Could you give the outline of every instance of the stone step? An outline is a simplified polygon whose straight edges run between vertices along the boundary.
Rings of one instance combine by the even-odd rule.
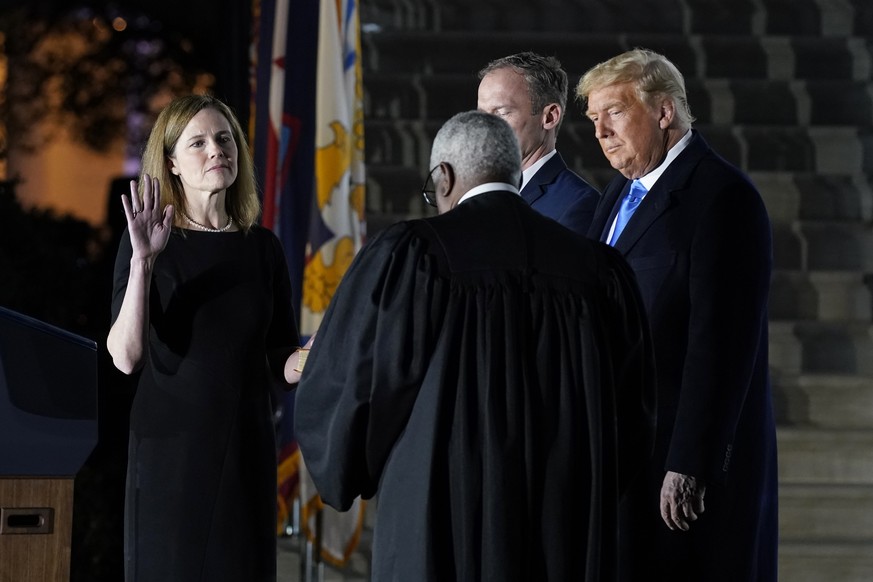
[[[827,374],[873,376],[873,339],[871,339],[871,325],[866,322],[811,322],[771,321],[769,325],[770,338],[769,347],[771,369],[783,376],[806,374]]]
[[[803,220],[860,220],[869,221],[873,215],[873,188],[871,188],[871,176],[860,173],[853,173],[845,175],[833,174],[810,173],[806,174],[795,174],[795,182],[800,193],[799,218]]]
[[[850,127],[812,127],[755,125],[736,128],[737,151],[730,160],[748,172],[763,171],[779,171],[849,175],[873,171],[873,156],[867,155],[871,148],[871,135],[867,130]]]
[[[829,36],[863,34],[873,22],[859,17],[859,9],[865,6],[865,0],[817,0],[796,2],[796,0],[766,0],[762,5],[767,17],[767,33],[772,34],[800,34]]]
[[[543,7],[536,2],[518,3],[509,11],[501,0],[443,0],[439,3],[430,1],[375,0],[362,4],[362,23],[388,28],[413,30],[428,29],[466,31],[519,30],[533,30],[542,32],[575,31],[582,33],[641,33],[648,32],[680,34],[759,35],[844,36],[873,34],[873,19],[865,9],[864,0],[839,1],[827,0],[767,0],[763,2],[745,2],[715,3],[710,0],[631,0],[587,3],[553,0]]]
[[[868,82],[873,64],[872,49],[863,37],[833,37],[734,35],[689,35],[666,32],[613,34],[600,31],[581,35],[579,29],[552,29],[546,35],[528,27],[512,30],[493,24],[475,34],[456,30],[392,30],[374,27],[361,36],[368,71],[438,74],[474,73],[490,60],[524,50],[557,56],[575,84],[581,74],[596,64],[634,47],[645,47],[663,53],[673,61],[687,79],[745,79],[778,80],[823,79]],[[572,21],[568,12],[555,12],[562,21]],[[618,19],[623,27],[627,19]]]
[[[815,172],[828,174],[849,175],[860,172],[869,174],[873,172],[873,130],[869,125],[856,128],[842,127],[808,127],[809,138],[814,147],[815,153],[814,164]],[[755,170],[754,166],[750,164],[748,169]]]
[[[492,30],[523,30],[543,32],[569,32],[576,31],[587,34],[608,31],[615,33],[640,32],[664,32],[682,35],[684,24],[684,15],[687,11],[678,0],[642,0],[634,4],[623,4],[619,2],[552,2],[546,6],[533,2],[518,3],[508,10],[505,4],[499,0],[449,0],[439,2],[439,16],[441,27],[445,30],[480,32]]]
[[[857,177],[866,174],[873,175],[873,131],[868,135],[851,128],[810,128],[775,126],[770,128],[745,126],[699,125],[695,126],[714,149],[722,156],[750,174],[772,173],[831,176],[851,176],[863,186],[864,179]],[[433,136],[445,120],[429,119],[368,119],[365,124],[367,162],[400,165],[427,165]],[[594,136],[591,124],[580,117],[578,121],[567,119],[558,138],[559,148],[568,164],[578,172],[593,171],[613,173]],[[475,108],[475,95],[469,95],[469,104],[457,102],[465,108]]]
[[[804,268],[816,271],[846,271],[851,270],[865,273],[873,272],[873,233],[868,224],[821,220],[823,221],[806,221],[799,225],[799,235],[805,243],[806,254]]]
[[[784,542],[800,542],[839,543],[848,542],[873,544],[873,485],[865,486],[800,486],[789,485],[780,487],[779,498],[780,528],[780,540]]]
[[[686,88],[693,113],[702,123],[757,125],[782,125],[869,126],[873,121],[873,92],[871,83],[867,81],[825,79],[797,80],[747,79],[741,78],[695,80],[687,82]]]
[[[873,486],[873,430],[849,430],[809,429],[777,427],[779,481],[782,486],[793,485],[858,485]]]
[[[873,123],[873,84],[869,81],[829,80],[708,79],[690,78],[685,81],[688,99],[698,123],[708,125],[869,126]],[[484,62],[471,71],[466,65],[463,72],[423,74],[420,70],[407,73],[368,71],[364,78],[365,100],[365,114],[369,118],[446,119],[459,111],[475,106],[478,68],[485,66]],[[571,77],[571,88],[567,119],[582,116],[581,107],[572,100],[573,88],[579,76]]]
[[[391,118],[396,119],[430,119],[442,122],[458,112],[476,108],[478,82],[477,71],[488,63],[481,63],[479,67],[472,68],[464,73],[441,74],[401,73],[382,73],[374,72],[364,76],[365,114],[368,119]]]
[[[873,430],[873,378],[858,376],[830,375],[804,375],[796,377],[774,377],[774,404],[778,424],[783,427],[815,427],[829,429],[846,429]]]
[[[861,221],[869,221],[873,215],[873,190],[870,177],[862,173],[846,174],[828,174],[793,172],[751,171],[748,175],[761,193],[767,207],[771,222],[791,226],[800,220]]]
[[[817,221],[808,220],[800,223],[772,223],[774,255],[774,269],[793,271],[855,271],[865,273],[870,272],[873,267],[873,233],[867,223],[858,221],[829,220]]]
[[[748,173],[765,172],[852,176],[873,174],[873,130],[834,126],[818,127],[746,125],[717,125],[695,124],[710,146],[722,156]],[[590,165],[604,167],[606,162],[594,137],[591,123],[579,116],[576,121],[572,116],[565,120],[558,142],[565,159],[569,157],[576,163],[586,162]]]
[[[873,543],[868,542],[854,543],[806,543],[780,542],[779,553],[779,580],[786,582],[870,582],[873,578]]]
[[[771,219],[774,241],[774,268],[788,271],[801,271],[812,268],[825,269],[853,269],[862,265],[869,248],[871,234],[866,226],[873,214],[873,191],[869,177],[861,172],[847,175],[831,174],[816,174],[801,172],[767,172],[753,171],[748,174],[761,193]],[[786,314],[775,318],[790,317],[792,305],[771,304],[775,313],[788,310]],[[844,230],[845,225],[849,230],[831,239],[826,238],[828,229]],[[819,241],[824,233],[824,247],[810,248],[810,243]],[[833,248],[841,244],[856,249],[843,252]],[[807,318],[798,314],[799,319]]]
[[[385,213],[406,218],[417,218],[430,214],[432,209],[425,203],[421,194],[421,189],[425,181],[427,170],[424,165],[420,167],[414,166],[373,165],[368,167],[367,178],[367,209],[372,212]],[[370,231],[368,223],[368,235]]]
[[[866,220],[873,194],[865,176],[816,176],[778,172],[752,172],[751,177],[762,193],[773,223],[775,276],[773,286],[771,313],[773,319],[822,319],[866,318],[869,308],[866,304],[868,283],[845,271],[867,271],[873,256],[873,233],[858,221]],[[420,190],[427,168],[432,138],[439,126],[436,122],[374,120],[368,123],[366,144],[368,191],[368,209],[372,211],[399,212],[417,216],[422,212]],[[561,150],[571,167],[602,189],[616,173],[613,169],[595,164],[578,164],[570,149]],[[597,145],[585,157],[601,160],[602,156]],[[822,273],[806,275],[791,272],[818,268]],[[818,210],[824,220],[807,220]]]
[[[365,122],[365,159],[368,169],[378,165],[394,167],[424,168],[423,172],[427,172],[432,141],[442,122],[407,120],[372,120]]]
[[[868,283],[847,272],[870,272],[873,268],[873,232],[864,223],[873,194],[864,176],[821,176],[817,178],[781,172],[755,172],[751,176],[761,191],[771,215],[774,245],[774,268],[787,274],[774,276],[772,319],[822,319],[830,320],[866,318],[869,308],[867,304]],[[426,173],[432,139],[439,127],[437,122],[375,120],[367,123],[366,138],[368,209],[373,212],[406,213],[416,216],[421,212],[420,187]],[[605,163],[597,145],[592,138],[583,159],[592,161],[581,162],[578,152],[568,147],[561,150],[569,166],[601,190],[617,173]],[[825,220],[804,219],[820,206],[827,209],[821,212]],[[565,145],[572,129],[565,129],[561,143]],[[814,275],[796,275],[807,270],[822,271]]]
[[[772,276],[769,299],[769,316],[771,320],[800,320],[834,322],[845,321],[869,321],[873,316],[873,300],[870,277],[856,271],[814,272],[775,270]],[[773,252],[778,254],[778,248]]]

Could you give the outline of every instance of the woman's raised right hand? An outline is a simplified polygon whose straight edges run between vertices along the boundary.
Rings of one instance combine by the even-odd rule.
[[[126,218],[131,241],[133,258],[148,259],[153,259],[166,247],[173,223],[174,209],[172,205],[168,205],[162,210],[160,206],[161,197],[159,180],[144,173],[142,199],[138,196],[136,180],[130,180],[130,196],[122,195],[122,202]]]

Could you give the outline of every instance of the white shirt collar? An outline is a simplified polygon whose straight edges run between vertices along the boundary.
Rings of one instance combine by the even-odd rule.
[[[646,193],[651,190],[655,183],[667,168],[686,147],[692,136],[692,131],[689,129],[685,135],[669,150],[663,162],[654,170],[639,179],[639,181],[646,189]],[[608,241],[612,239],[618,215],[613,220],[613,221],[606,239]]]
[[[639,179],[639,180],[646,189],[647,193],[653,187],[655,183],[669,166],[687,146],[692,136],[692,131],[690,128],[686,133],[668,152],[663,162],[656,168],[649,173]]]
[[[471,198],[483,193],[497,190],[508,191],[518,195],[519,191],[517,187],[508,183],[496,182],[487,183],[481,184],[469,190],[459,199],[458,204],[459,204]]]
[[[523,189],[529,181],[542,166],[558,152],[555,148],[553,150],[541,157],[532,165],[523,171],[522,176],[522,183],[521,188]]]

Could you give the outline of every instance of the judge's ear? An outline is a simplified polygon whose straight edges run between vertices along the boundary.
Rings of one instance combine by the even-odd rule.
[[[456,179],[452,165],[447,162],[440,162],[439,167],[441,172],[441,176],[436,186],[436,193],[437,197],[448,197],[455,185]]]
[[[460,195],[457,191],[457,177],[454,172],[452,165],[446,162],[439,163],[440,172],[439,177],[435,182],[436,198],[438,212],[441,214],[450,210],[455,206]]]

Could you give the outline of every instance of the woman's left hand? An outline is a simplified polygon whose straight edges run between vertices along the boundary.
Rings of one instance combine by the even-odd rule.
[[[284,369],[285,380],[290,384],[297,384],[301,379],[306,357],[314,342],[317,331],[309,339],[303,347],[297,349],[291,354],[286,362]]]

